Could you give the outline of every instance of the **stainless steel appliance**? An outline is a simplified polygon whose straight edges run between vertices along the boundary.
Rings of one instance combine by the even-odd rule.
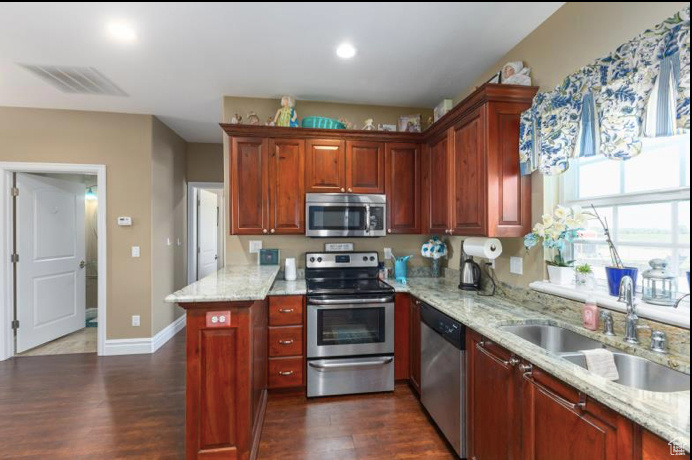
[[[472,257],[462,254],[462,261],[460,267],[460,281],[459,288],[463,290],[474,291],[480,291],[481,275],[481,270],[479,265],[475,262],[474,262]]]
[[[374,252],[348,252],[344,253],[306,253],[307,315],[307,397],[388,391],[394,391],[394,291],[392,287],[377,279],[378,265],[378,254]]]
[[[386,195],[365,195],[330,193],[325,194],[307,193],[306,198],[306,236],[313,237],[380,237],[386,235],[385,223],[386,219]]]
[[[465,435],[466,425],[466,390],[465,385],[466,373],[465,326],[426,304],[420,303],[421,323],[421,402],[461,459],[466,457],[466,439]]]

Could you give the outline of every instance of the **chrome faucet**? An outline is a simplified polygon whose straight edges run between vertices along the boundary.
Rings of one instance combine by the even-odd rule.
[[[635,304],[634,281],[630,276],[623,276],[620,284],[618,301],[626,303],[627,309],[627,313],[625,323],[625,332],[624,341],[631,344],[639,344],[638,331],[640,329],[647,329],[649,326],[639,326],[637,312]]]

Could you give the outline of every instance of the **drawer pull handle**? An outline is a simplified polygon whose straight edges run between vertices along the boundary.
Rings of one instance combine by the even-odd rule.
[[[512,356],[509,360],[504,360],[497,356],[493,354],[488,350],[485,347],[486,344],[484,340],[476,343],[476,349],[489,358],[493,360],[499,364],[507,368],[513,367],[520,362],[516,357]]]
[[[290,345],[294,343],[294,340],[292,339],[288,339],[290,340],[279,340],[279,344],[284,345]]]
[[[278,372],[280,376],[290,376],[296,373],[294,372],[296,371],[280,371]]]
[[[571,409],[575,411],[580,410],[584,410],[586,406],[586,395],[579,391],[579,402],[574,403],[566,399],[555,393],[545,386],[541,384],[533,378],[531,372],[527,372],[522,375],[525,380],[533,385],[540,391],[553,400],[567,408]]]
[[[294,309],[290,308],[292,309],[279,309],[279,312],[284,314],[293,313],[294,311]]]

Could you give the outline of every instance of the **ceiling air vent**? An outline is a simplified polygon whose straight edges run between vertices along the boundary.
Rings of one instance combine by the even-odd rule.
[[[84,67],[62,66],[20,64],[20,65],[56,88],[63,92],[73,94],[103,95],[116,96],[129,96],[125,92],[109,79],[93,67]]]

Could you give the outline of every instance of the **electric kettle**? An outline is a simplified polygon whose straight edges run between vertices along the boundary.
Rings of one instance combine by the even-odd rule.
[[[460,264],[460,280],[459,289],[470,291],[480,291],[481,271],[480,266],[475,262],[474,262],[472,257],[468,257],[464,253],[461,257],[466,257]]]

